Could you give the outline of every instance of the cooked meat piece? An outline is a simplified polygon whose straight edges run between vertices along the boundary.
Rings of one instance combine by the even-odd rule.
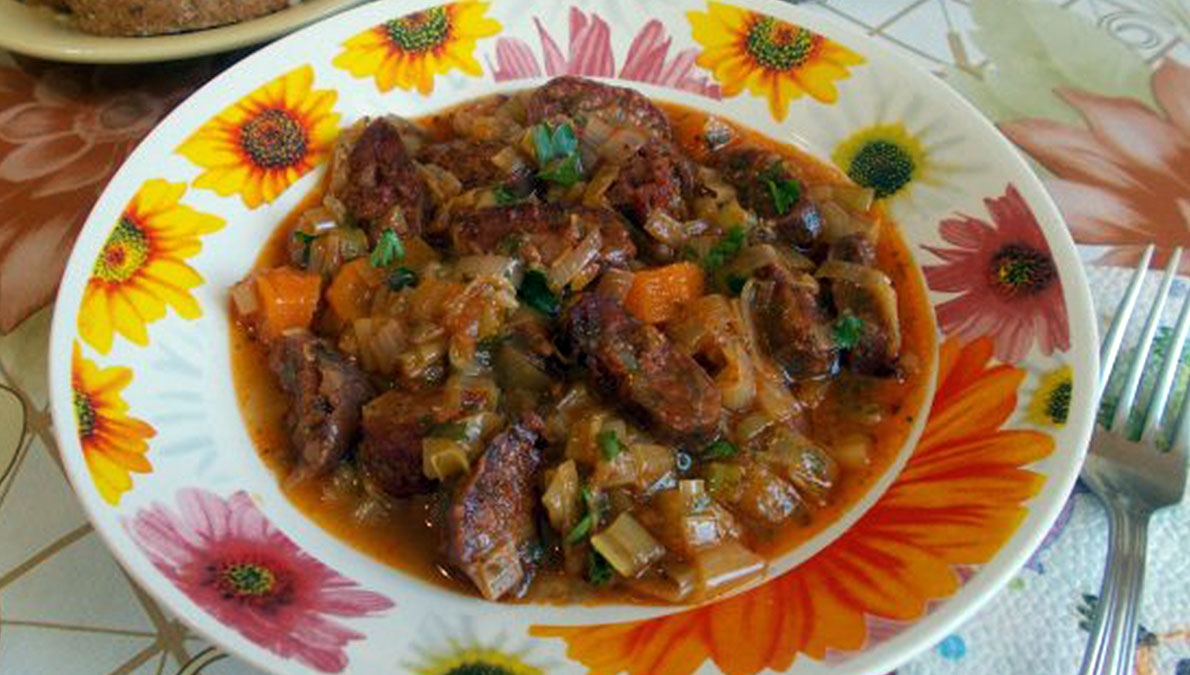
[[[492,162],[493,157],[509,146],[505,143],[494,141],[475,141],[463,139],[456,139],[450,141],[428,145],[420,152],[419,161],[435,164],[458,178],[464,190],[492,186],[502,183],[523,180],[529,177],[526,164],[525,175],[513,176]]]
[[[396,390],[392,390],[369,402],[363,409],[362,423],[363,433],[357,452],[358,461],[364,480],[371,490],[395,498],[403,498],[432,491],[435,483],[424,475],[421,441],[434,422],[434,401],[425,395]]]
[[[652,142],[644,145],[622,165],[619,175],[609,188],[606,194],[609,203],[636,224],[643,225],[652,213],[659,210],[679,220],[685,220],[688,214],[684,199],[690,195],[693,185],[693,173],[689,160],[682,156],[674,145],[664,142]]]
[[[875,246],[871,240],[860,234],[851,234],[832,242],[828,250],[828,258],[870,267],[874,265],[876,258],[876,251]]]
[[[516,255],[527,263],[549,265],[582,240],[594,229],[598,229],[602,240],[601,253],[596,263],[611,266],[625,266],[637,253],[624,222],[615,212],[605,208],[592,208],[554,203],[523,203],[514,205],[488,208],[452,214],[449,226],[456,248],[464,254],[499,253]]]
[[[560,76],[548,82],[533,93],[528,104],[528,118],[531,125],[561,117],[573,119],[581,127],[581,116],[599,117],[611,125],[618,126],[629,123],[659,138],[669,140],[672,136],[672,131],[667,117],[648,98],[636,91],[574,76]]]
[[[895,375],[901,346],[901,337],[896,294],[890,283],[862,284],[836,279],[831,281],[831,294],[836,308],[841,316],[853,316],[859,319],[860,332],[858,344],[845,355],[845,362],[853,370],[862,374],[884,377]]]
[[[355,439],[360,426],[361,407],[373,394],[373,389],[363,372],[349,359],[328,342],[305,331],[297,331],[284,334],[273,343],[269,356],[270,367],[291,403],[286,420],[298,462],[297,478],[323,473],[332,467],[348,450]]]
[[[530,545],[536,540],[535,511],[537,503],[537,473],[542,459],[536,443],[544,424],[536,414],[530,414],[492,439],[468,475],[454,490],[447,518],[446,551],[449,562],[468,576],[487,599],[496,600],[522,587],[530,576],[531,567],[526,558]]]
[[[55,5],[68,4],[80,30],[89,33],[108,36],[150,36],[202,29],[251,19],[284,9],[290,4],[289,0],[68,0],[51,3]]]
[[[564,320],[566,333],[590,370],[594,381],[606,392],[647,420],[658,435],[674,441],[701,444],[713,439],[717,433],[720,419],[721,398],[710,377],[693,358],[675,348],[666,336],[653,326],[644,323],[629,314],[615,298],[597,293],[584,293],[569,310]]]
[[[400,234],[420,234],[429,218],[431,206],[430,195],[424,180],[411,159],[397,127],[387,119],[379,118],[369,123],[351,149],[347,159],[346,181],[338,196],[352,216],[365,225],[374,242],[384,229],[393,228]],[[402,217],[390,217],[395,207],[400,209]]]
[[[723,179],[737,190],[741,204],[756,213],[759,217],[772,223],[777,232],[799,248],[809,249],[816,243],[821,229],[822,218],[817,208],[802,197],[782,210],[774,196],[774,186],[780,186],[785,181],[797,181],[800,193],[801,179],[796,166],[775,152],[754,146],[729,147],[715,154],[713,160],[720,171]]]
[[[762,296],[757,298],[758,318],[758,329],[763,346],[790,379],[806,379],[827,376],[836,372],[838,357],[829,316],[823,306],[821,290],[817,281],[807,274],[795,273],[773,265],[759,271],[756,277],[768,280],[772,284],[761,284]]]

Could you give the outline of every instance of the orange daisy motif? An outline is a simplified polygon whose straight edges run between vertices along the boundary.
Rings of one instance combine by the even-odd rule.
[[[155,436],[155,430],[148,424],[127,414],[128,406],[120,394],[133,379],[133,371],[124,367],[98,368],[95,363],[83,357],[77,341],[73,347],[72,372],[73,407],[84,458],[94,483],[104,500],[113,505],[118,504],[120,497],[132,487],[131,473],[149,473],[153,467],[145,456],[149,448],[147,440]]]
[[[534,626],[531,635],[565,639],[569,656],[589,668],[592,675],[609,675],[626,671],[632,675],[689,675],[709,659],[729,675],[751,675],[766,669],[788,670],[800,653],[821,661],[829,651],[856,651],[867,641],[867,616],[907,622],[923,616],[930,601],[954,594],[962,584],[954,566],[987,563],[1012,535],[1028,512],[1022,504],[1040,490],[1045,478],[1024,468],[1054,451],[1052,437],[1035,431],[1000,429],[1017,407],[1017,392],[1026,372],[1011,365],[992,364],[993,342],[983,337],[964,346],[952,338],[942,345],[939,362],[939,385],[927,425],[915,453],[886,495],[839,539],[808,562],[754,590],[680,614],[638,622],[588,627]]]
[[[346,41],[343,52],[333,61],[335,65],[357,77],[373,77],[378,88],[385,93],[397,87],[408,92],[416,88],[422,95],[432,94],[435,76],[458,70],[469,76],[482,75],[482,67],[474,55],[478,40],[496,35],[502,28],[501,24],[485,15],[490,3],[464,1],[427,9],[380,24]]]
[[[196,187],[212,190],[223,197],[238,194],[250,209],[273,201],[292,184],[328,158],[338,131],[339,115],[332,111],[337,99],[335,90],[312,90],[314,74],[312,67],[305,65],[271,81],[224,110],[201,127],[177,148],[177,152],[206,170],[193,182]]]
[[[722,88],[724,98],[736,96],[746,89],[755,96],[767,98],[773,118],[781,122],[786,118],[792,100],[807,94],[820,102],[833,103],[839,98],[835,82],[850,76],[847,67],[865,63],[863,57],[841,45],[809,30],[766,15],[717,2],[708,2],[707,13],[689,12],[687,16],[692,28],[693,39],[704,48],[696,62],[711,72]]]
[[[194,319],[201,316],[201,309],[189,291],[202,283],[204,279],[184,261],[202,251],[200,236],[217,231],[225,225],[219,217],[201,213],[178,202],[186,191],[186,184],[155,179],[146,182],[127,205],[96,259],[91,276],[84,291],[78,318],[78,330],[83,340],[101,353],[109,353],[115,332],[141,346],[148,345],[147,325],[165,316],[167,306],[172,307],[183,319]]]

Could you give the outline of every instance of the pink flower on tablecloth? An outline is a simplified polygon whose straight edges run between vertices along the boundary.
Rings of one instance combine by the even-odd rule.
[[[1158,110],[1136,99],[1104,96],[1084,91],[1061,89],[1056,92],[1084,117],[1086,128],[1043,119],[1027,119],[1000,124],[1002,131],[1054,175],[1046,181],[1078,243],[1111,247],[1099,261],[1108,265],[1136,266],[1146,244],[1153,243],[1160,248],[1151,265],[1163,268],[1175,246],[1190,246],[1190,68],[1168,59],[1152,74],[1151,83]],[[1181,272],[1190,274],[1190,257],[1181,263]]]
[[[348,642],[365,637],[328,617],[361,617],[393,607],[393,603],[381,595],[364,590],[303,551],[265,518],[245,492],[239,492],[226,499],[199,489],[186,489],[179,494],[177,514],[159,503],[140,512],[126,527],[157,569],[167,576],[183,593],[225,625],[233,628],[246,638],[284,658],[293,658],[321,672],[342,672],[348,663],[344,649]]]
[[[1004,196],[984,199],[992,219],[991,223],[966,215],[943,220],[939,225],[941,237],[956,248],[924,247],[941,260],[942,264],[925,266],[923,270],[930,288],[935,291],[961,294],[936,306],[937,317],[943,332],[970,340],[987,335],[995,341],[997,359],[1007,363],[1018,363],[1037,342],[1044,355],[1070,348],[1068,320],[1058,271],[1047,242],[1033,213],[1016,188],[1009,183]]]
[[[0,333],[7,332],[52,299],[77,232],[105,183],[133,147],[210,70],[205,61],[196,66],[170,70],[166,74],[146,76],[143,70],[121,67],[31,65],[24,69],[0,66]]]
[[[721,98],[720,88],[696,67],[697,49],[682,50],[670,59],[671,38],[660,21],[652,19],[635,36],[619,74],[619,78],[688,91],[714,99]],[[544,60],[544,73],[549,76],[578,75],[593,77],[616,77],[615,59],[611,44],[610,26],[596,13],[586,14],[572,6],[569,17],[570,37],[567,54],[563,54],[557,43],[543,25],[540,19],[534,19],[541,43]],[[543,69],[530,46],[517,38],[500,38],[496,45],[496,64],[489,63],[497,81],[542,77]]]

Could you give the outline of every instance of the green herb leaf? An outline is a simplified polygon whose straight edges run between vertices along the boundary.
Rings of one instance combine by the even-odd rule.
[[[602,431],[597,434],[596,439],[605,460],[612,461],[626,449],[625,445],[620,441],[615,431],[610,429]]]
[[[433,427],[429,435],[440,438],[445,438],[450,440],[461,441],[467,439],[468,426],[462,422],[444,422]]]
[[[839,349],[848,350],[853,349],[858,346],[862,336],[864,323],[862,319],[848,313],[837,318],[833,326],[834,342]]]
[[[494,197],[498,205],[504,206],[518,203],[522,198],[508,186],[502,185],[497,187],[493,191]]]
[[[587,577],[588,581],[594,586],[598,587],[603,586],[611,582],[614,577],[614,571],[609,562],[600,554],[596,551],[592,549],[588,554]]]
[[[775,208],[778,214],[783,215],[788,213],[801,197],[801,187],[798,181],[783,175],[781,162],[776,162],[759,176],[767,186]]]
[[[395,231],[391,230],[385,230],[378,239],[369,259],[371,266],[379,268],[385,268],[389,266],[395,261],[403,259],[406,255],[403,243]]]
[[[704,267],[713,272],[723,266],[737,255],[745,244],[747,233],[742,226],[737,225],[730,228],[707,254],[703,261]]]
[[[720,440],[713,443],[706,448],[701,455],[703,459],[712,460],[725,459],[735,456],[738,452],[738,448],[733,444],[724,440]]]
[[[575,153],[578,147],[578,139],[571,125],[567,123],[563,123],[553,130],[552,139],[553,149],[557,156],[567,156]]]
[[[389,288],[393,291],[399,291],[407,287],[411,287],[416,286],[419,281],[417,273],[408,267],[404,266],[399,266],[389,273],[387,281]]]
[[[727,276],[726,284],[728,289],[732,295],[739,295],[742,291],[748,280],[748,277],[736,273],[732,273]]]
[[[571,530],[565,538],[566,545],[574,545],[589,535],[595,524],[595,515],[588,511]]]
[[[580,157],[577,153],[550,162],[538,173],[538,177],[544,180],[567,187],[572,186],[581,180],[583,176]]]
[[[554,157],[554,153],[551,133],[548,125],[544,124],[535,125],[531,130],[531,135],[537,159],[540,165],[544,166],[548,161]]]
[[[561,310],[561,304],[559,299],[549,287],[545,273],[539,270],[530,270],[525,275],[518,292],[518,297],[528,306],[552,318],[557,316]]]

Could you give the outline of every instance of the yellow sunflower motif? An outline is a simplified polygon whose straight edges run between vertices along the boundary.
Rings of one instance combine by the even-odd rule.
[[[857,131],[840,143],[832,154],[832,160],[857,184],[872,189],[878,199],[892,198],[904,192],[913,182],[927,182],[932,180],[931,157],[921,140],[900,122],[874,124]]]
[[[1050,371],[1044,374],[1037,389],[1030,400],[1025,417],[1032,423],[1040,426],[1063,427],[1066,423],[1073,391],[1073,372],[1070,366],[1066,365]]]
[[[212,190],[222,196],[240,195],[245,205],[252,209],[273,201],[291,185],[329,157],[338,131],[339,115],[332,111],[337,99],[335,90],[312,90],[314,72],[307,64],[273,80],[224,110],[201,127],[177,148],[177,152],[205,170],[193,181],[196,187]]]
[[[93,481],[104,500],[113,505],[118,504],[120,497],[132,487],[131,473],[149,473],[153,468],[145,456],[149,448],[147,440],[155,436],[155,430],[148,424],[127,414],[128,406],[120,394],[133,378],[132,370],[124,367],[99,368],[95,363],[83,357],[77,341],[73,347],[72,368],[73,407],[84,457]]]
[[[225,225],[221,218],[201,213],[178,202],[186,190],[185,184],[155,179],[146,182],[127,205],[96,259],[91,276],[84,291],[78,318],[78,329],[83,340],[101,353],[109,353],[116,332],[141,347],[148,344],[147,325],[165,316],[167,306],[171,307],[184,319],[201,317],[201,309],[189,291],[203,283],[203,278],[184,261],[202,251],[200,236],[215,232]]]
[[[336,66],[360,78],[373,77],[378,88],[385,93],[396,87],[408,91],[416,88],[423,95],[432,94],[435,76],[458,70],[469,76],[482,75],[482,66],[473,56],[478,40],[496,35],[503,28],[499,22],[484,15],[490,3],[465,1],[427,9],[385,22],[355,36],[344,43],[344,51],[333,61]]]
[[[531,647],[510,645],[502,633],[493,640],[478,638],[475,624],[465,620],[462,625],[453,627],[442,623],[436,619],[431,619],[422,632],[430,640],[429,644],[415,644],[414,649],[418,656],[418,661],[404,663],[405,671],[420,675],[542,675],[546,672],[543,666],[532,664]]]
[[[724,97],[734,97],[746,89],[755,96],[767,98],[774,118],[780,122],[786,118],[792,100],[807,94],[820,102],[833,103],[839,98],[835,81],[850,77],[847,67],[865,63],[863,57],[835,42],[802,27],[762,14],[716,2],[708,2],[707,13],[690,12],[686,15],[692,27],[693,39],[704,47],[696,62],[711,72],[721,86]]]

